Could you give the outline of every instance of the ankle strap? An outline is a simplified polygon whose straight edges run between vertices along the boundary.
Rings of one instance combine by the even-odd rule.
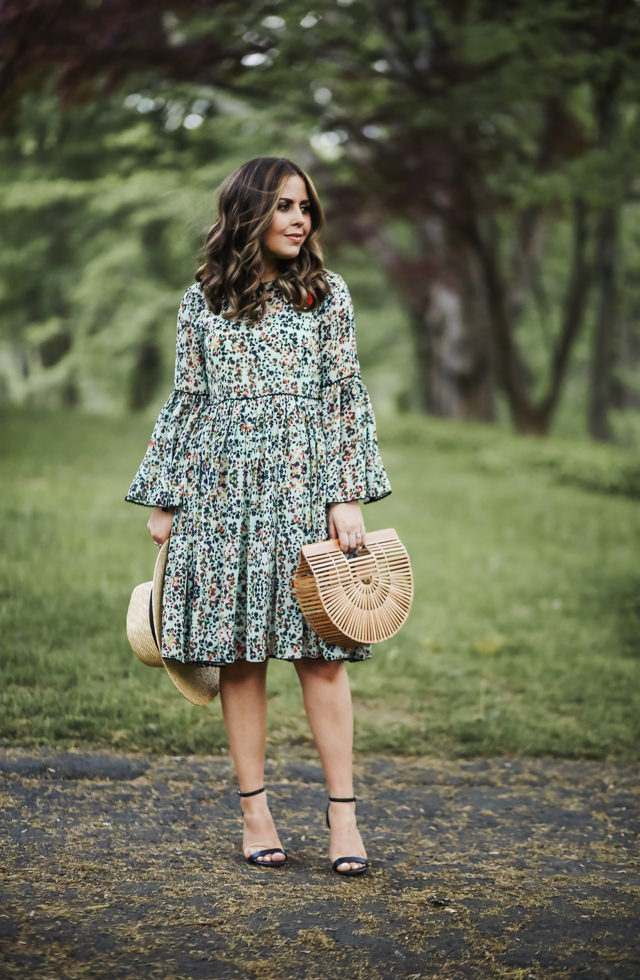
[[[264,786],[261,788],[253,791],[247,792],[242,792],[238,790],[238,795],[241,797],[249,797],[257,795],[266,791]]]
[[[349,798],[337,798],[329,796],[328,798],[330,802],[338,802],[343,803],[352,802],[356,802],[356,797],[355,795]]]

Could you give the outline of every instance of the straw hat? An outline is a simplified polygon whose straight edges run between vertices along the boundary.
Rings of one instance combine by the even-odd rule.
[[[148,666],[165,668],[175,686],[183,696],[194,704],[203,705],[212,701],[219,691],[219,668],[204,664],[185,663],[175,660],[161,658],[162,599],[164,579],[169,543],[168,538],[160,549],[155,563],[153,580],[136,586],[132,593],[128,609],[126,623],[127,636],[132,649],[143,663]]]

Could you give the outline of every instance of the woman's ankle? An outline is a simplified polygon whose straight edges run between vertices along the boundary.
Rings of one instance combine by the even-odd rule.
[[[240,799],[241,810],[244,815],[248,815],[264,813],[270,811],[267,799],[266,793],[263,793],[257,796],[253,796]]]

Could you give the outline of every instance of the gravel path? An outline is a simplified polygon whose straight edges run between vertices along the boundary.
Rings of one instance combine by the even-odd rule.
[[[359,879],[340,878],[330,871],[324,822],[325,792],[319,767],[302,756],[272,765],[267,777],[271,806],[291,860],[278,871],[247,866],[240,854],[241,820],[230,763],[225,756],[176,758],[4,750],[0,755],[2,903],[0,909],[0,978],[131,980],[339,978],[419,978],[545,980],[549,978],[640,978],[639,770],[606,763],[547,760],[459,760],[372,758],[360,761],[357,771],[360,823],[372,863],[371,874]]]

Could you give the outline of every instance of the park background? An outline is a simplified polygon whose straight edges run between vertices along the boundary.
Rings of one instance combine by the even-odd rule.
[[[204,232],[213,220],[216,188],[231,169],[255,155],[288,155],[312,173],[327,211],[326,264],[345,276],[355,301],[361,366],[376,410],[379,441],[394,493],[363,511],[369,528],[395,526],[411,552],[417,593],[409,622],[365,664],[351,667],[359,752],[455,755],[523,754],[638,759],[640,601],[638,555],[640,476],[640,211],[637,173],[640,19],[634,2],[438,3],[427,0],[210,3],[110,0],[94,3],[34,0],[0,7],[1,187],[3,234],[0,252],[0,421],[3,551],[0,575],[1,735],[6,745],[86,746],[174,753],[223,753],[226,741],[218,703],[203,711],[183,702],[163,672],[142,668],[127,645],[123,622],[132,586],[150,576],[155,553],[145,529],[146,511],[123,502],[155,419],[171,388],[177,306],[193,275]],[[271,746],[312,752],[293,668],[274,662],[269,672]]]

